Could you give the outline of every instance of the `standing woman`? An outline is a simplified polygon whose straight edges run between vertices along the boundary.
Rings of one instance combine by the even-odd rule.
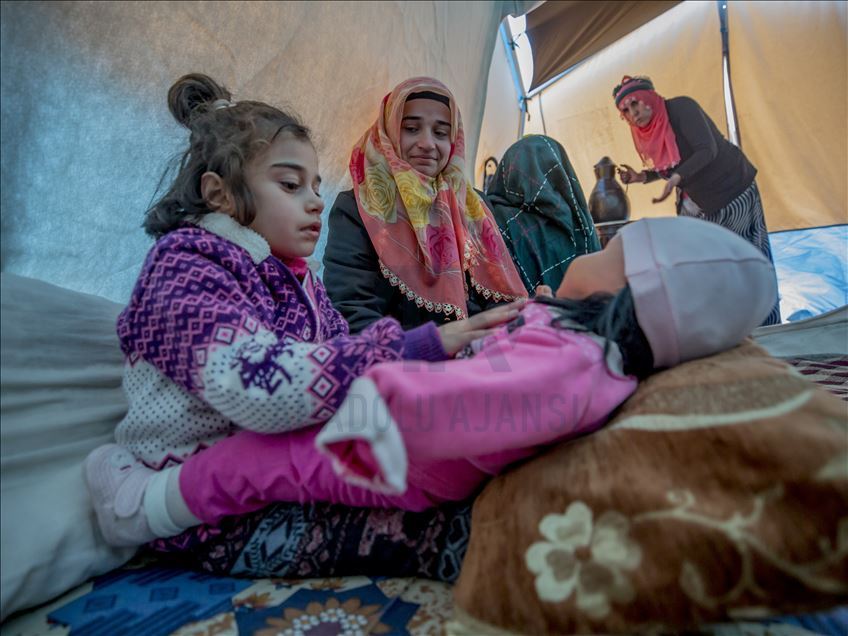
[[[377,120],[354,146],[349,164],[354,189],[339,194],[329,215],[329,236],[324,258],[324,280],[329,296],[355,333],[384,316],[393,316],[407,329],[432,320],[439,323],[465,318],[498,303],[528,296],[489,209],[465,176],[463,125],[452,93],[438,80],[419,76],[400,83],[383,99]]]
[[[638,172],[623,163],[619,173],[624,184],[634,182],[649,183],[660,178],[667,179],[663,192],[653,203],[664,201],[675,188],[679,188],[678,214],[698,217],[721,225],[737,233],[754,245],[773,263],[761,198],[755,180],[757,170],[739,148],[725,139],[711,119],[695,100],[682,96],[666,100],[658,94],[649,78],[624,76],[621,83],[612,90],[615,103],[622,117],[629,124],[636,149],[647,169]],[[765,320],[764,325],[780,324],[779,301]]]

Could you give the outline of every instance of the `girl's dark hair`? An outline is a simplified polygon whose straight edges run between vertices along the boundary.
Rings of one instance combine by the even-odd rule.
[[[208,171],[218,173],[231,194],[236,207],[235,218],[243,225],[249,225],[255,217],[255,207],[252,195],[247,186],[245,171],[248,163],[272,142],[283,130],[298,139],[311,142],[310,131],[293,115],[261,102],[249,101],[231,102],[231,93],[206,75],[194,73],[183,76],[172,85],[168,93],[168,107],[176,121],[190,130],[189,146],[181,157],[177,174],[167,192],[147,210],[143,227],[147,233],[157,238],[176,228],[188,218],[200,216],[211,211],[202,196],[200,188],[201,176]],[[166,170],[160,181],[159,191],[170,170]]]
[[[554,307],[557,315],[552,321],[552,327],[575,329],[574,323],[607,339],[604,355],[608,353],[610,340],[619,346],[623,360],[624,372],[641,380],[649,376],[653,371],[653,355],[648,341],[637,320],[631,289],[627,286],[616,294],[595,294],[585,299],[580,300],[560,299],[540,296],[533,300]]]

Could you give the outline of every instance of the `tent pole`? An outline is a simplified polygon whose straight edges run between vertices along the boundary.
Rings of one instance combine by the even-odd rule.
[[[729,103],[724,104],[728,115],[728,119],[733,121],[728,121],[728,137],[735,145],[741,149],[741,132],[739,128],[731,79],[729,47],[729,33],[727,5],[730,0],[717,0],[717,6],[719,14],[722,45],[722,63],[723,77],[727,84],[726,101],[729,95]]]
[[[508,63],[518,99],[520,113],[517,139],[523,138],[527,109],[527,96],[522,83],[518,69],[517,58],[515,54],[515,45],[511,38],[507,33],[506,18],[504,18],[499,27],[499,32],[504,46],[506,50]]]

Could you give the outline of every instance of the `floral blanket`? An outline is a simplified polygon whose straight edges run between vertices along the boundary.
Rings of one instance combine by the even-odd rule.
[[[845,403],[807,378],[831,381],[844,371],[845,360],[788,366],[749,341],[730,351],[664,371],[646,380],[601,432],[561,445],[490,482],[474,503],[470,544],[455,591],[455,600],[466,629],[521,633],[567,633],[676,632],[697,629],[706,624],[814,611],[843,604],[848,596],[848,410]]]

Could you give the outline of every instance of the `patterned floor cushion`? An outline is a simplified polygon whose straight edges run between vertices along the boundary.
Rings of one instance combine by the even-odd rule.
[[[808,380],[813,363],[795,369],[750,342],[720,355],[688,363],[649,378],[623,406],[609,426],[596,434],[561,445],[490,482],[474,504],[469,547],[454,594],[461,612],[479,625],[523,633],[612,633],[650,630],[677,631],[708,623],[800,612],[835,606],[848,595],[848,411],[844,402]]]

